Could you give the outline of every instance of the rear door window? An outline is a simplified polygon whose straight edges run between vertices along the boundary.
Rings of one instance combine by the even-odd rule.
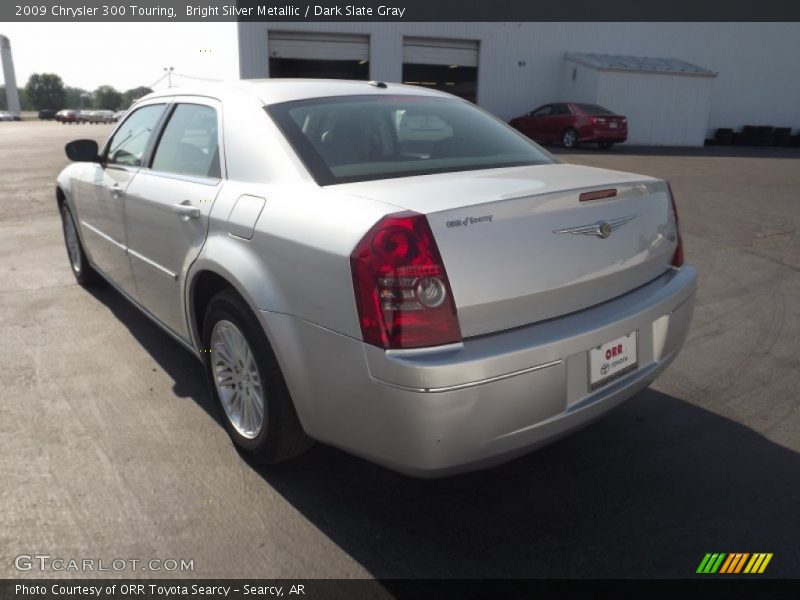
[[[221,178],[218,138],[218,126],[217,111],[212,107],[204,105],[187,103],[177,105],[171,115],[157,146],[151,167],[155,171],[205,178]]]
[[[567,104],[558,104],[553,106],[553,114],[560,116],[572,114]]]

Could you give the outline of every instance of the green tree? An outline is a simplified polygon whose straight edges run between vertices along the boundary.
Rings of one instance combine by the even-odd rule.
[[[123,95],[113,87],[108,85],[104,85],[97,88],[94,93],[94,107],[98,109],[117,110],[123,105]]]
[[[128,107],[135,101],[144,96],[153,92],[151,88],[144,86],[140,86],[135,88],[127,90],[123,95],[124,102],[124,106]]]
[[[27,108],[35,110],[48,109],[59,109],[64,106],[66,98],[65,88],[63,82],[60,77],[54,74],[40,74],[36,73],[31,75],[25,87],[25,93]]]
[[[66,86],[66,106],[70,108],[79,109],[90,108],[92,105],[92,98],[90,93],[83,89],[74,87]]]
[[[18,89],[19,98],[21,110],[26,111],[33,110],[27,95],[25,87]]]

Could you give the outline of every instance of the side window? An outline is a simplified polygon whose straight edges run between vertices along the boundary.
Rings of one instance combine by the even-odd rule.
[[[141,166],[143,155],[155,127],[165,108],[163,104],[144,106],[136,110],[128,116],[109,142],[106,160],[107,163],[128,166]]]
[[[212,107],[196,104],[179,104],[173,112],[165,128],[157,147],[151,167],[154,170],[184,175],[213,178],[221,178],[218,138],[217,111]]]
[[[535,117],[547,116],[551,115],[553,109],[552,105],[548,105],[535,110],[531,115]]]
[[[554,106],[553,114],[561,116],[564,115],[570,115],[571,113],[570,109],[569,109],[568,105],[564,104],[559,104]]]

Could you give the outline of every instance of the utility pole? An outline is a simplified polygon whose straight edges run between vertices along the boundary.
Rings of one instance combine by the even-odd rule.
[[[168,80],[168,87],[171,88],[171,73],[174,71],[174,67],[170,66],[171,67],[164,67],[163,71],[164,70],[167,74]]]

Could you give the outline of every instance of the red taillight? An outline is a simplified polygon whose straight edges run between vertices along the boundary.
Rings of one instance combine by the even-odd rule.
[[[606,118],[602,117],[590,117],[590,120],[591,124],[605,124],[606,122]]]
[[[677,207],[675,201],[674,196],[670,185],[667,181],[667,186],[672,210],[675,221],[677,240],[677,246],[672,258],[671,265],[675,267],[681,267],[684,262],[684,252],[682,238],[680,231]]]
[[[350,259],[358,314],[364,342],[383,348],[411,348],[437,346],[460,341],[461,335],[454,299],[443,263],[426,217],[415,212],[404,212],[386,216],[370,229],[353,251]]]

